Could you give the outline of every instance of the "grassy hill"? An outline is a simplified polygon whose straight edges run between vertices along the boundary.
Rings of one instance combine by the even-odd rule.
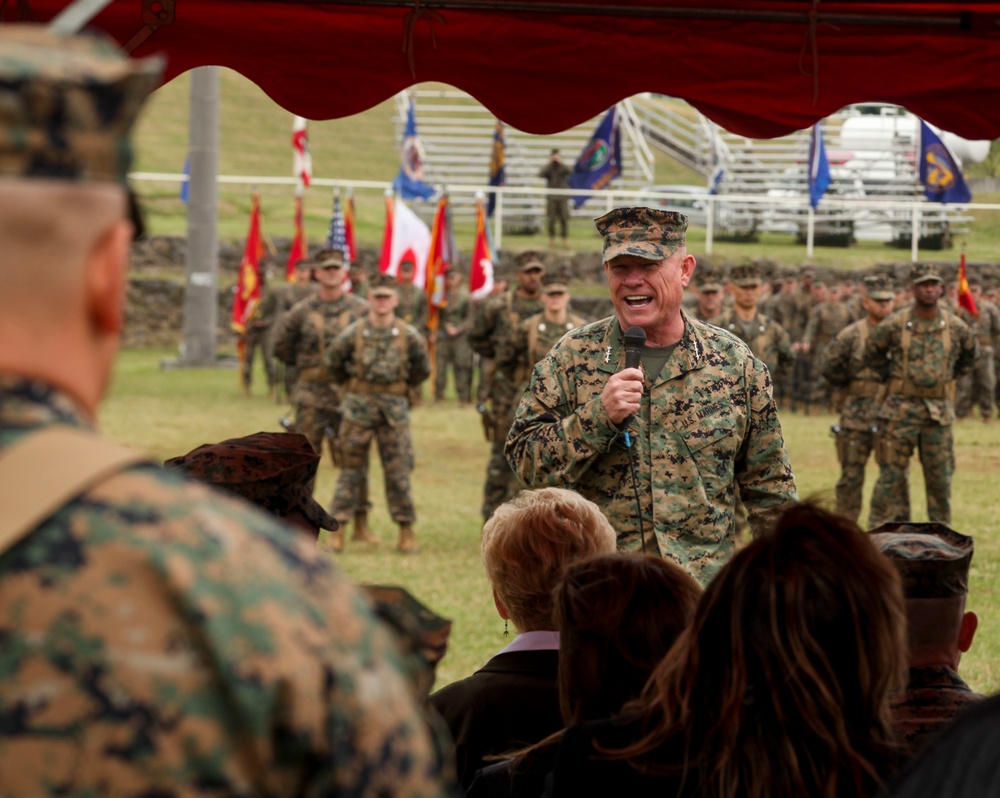
[[[290,177],[292,168],[291,129],[293,116],[275,104],[259,87],[231,70],[220,69],[220,175]],[[315,178],[385,181],[388,186],[398,171],[398,154],[393,123],[394,105],[392,99],[358,115],[341,119],[310,123],[309,134]],[[181,173],[187,151],[190,74],[184,74],[156,91],[138,126],[136,171]],[[175,182],[140,182],[136,185],[148,214],[151,231],[156,234],[183,234],[186,229],[186,209],[179,199],[179,185]],[[807,252],[788,235],[770,235],[753,244],[715,241],[714,256],[731,261],[762,257],[793,264],[804,262]],[[863,242],[851,248],[818,248],[812,261],[821,266],[840,268],[865,268],[879,263],[909,261],[909,250],[896,250],[876,242]],[[238,242],[245,236],[250,202],[249,185],[223,185],[219,189],[219,238]],[[278,238],[292,235],[293,186],[260,185],[265,234]],[[1000,247],[1000,215],[994,211],[973,211],[976,221],[970,235],[958,237],[957,244],[966,243],[970,261],[995,261]],[[355,191],[358,241],[369,246],[381,245],[384,222],[383,188]],[[305,223],[309,240],[315,246],[326,238],[332,196],[328,187],[313,187],[305,192]],[[656,157],[656,184],[701,184],[703,178],[664,155]],[[583,218],[571,221],[570,247],[577,250],[597,250],[601,244],[591,224]],[[517,249],[548,246],[545,235],[504,237],[503,247]],[[472,249],[473,231],[469,222],[456,219],[456,236],[459,248],[466,253]],[[704,251],[704,230],[691,230],[688,248],[698,256]],[[957,260],[958,249],[943,253],[921,253],[928,257]],[[977,202],[995,202],[999,196],[976,195]]]

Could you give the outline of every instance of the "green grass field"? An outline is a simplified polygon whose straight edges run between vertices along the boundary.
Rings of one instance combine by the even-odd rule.
[[[256,85],[230,70],[220,69],[220,174],[289,177],[292,169],[291,135],[292,115],[275,105]],[[361,114],[341,119],[310,123],[309,136],[316,178],[383,181],[390,184],[398,170],[398,153],[393,124],[394,104],[389,100]],[[136,171],[181,173],[187,149],[190,75],[184,74],[157,90],[138,125]],[[177,183],[138,182],[152,234],[180,235],[186,232],[186,208],[179,200]],[[806,247],[795,244],[793,236],[770,234],[754,244],[715,241],[713,256],[734,262],[747,258],[768,258],[791,265],[806,260]],[[908,262],[911,253],[876,242],[862,242],[849,249],[818,247],[812,260],[818,266],[861,269],[883,263]],[[995,262],[1000,248],[1000,211],[971,211],[976,220],[969,234],[955,237],[957,246],[966,245],[969,261]],[[219,191],[219,237],[224,240],[242,240],[246,233],[250,201],[249,186],[221,185]],[[291,237],[294,187],[261,185],[264,233],[274,237]],[[385,213],[382,189],[360,189],[355,192],[359,243],[381,247]],[[330,189],[314,186],[305,192],[305,225],[310,242],[315,246],[326,240],[331,204]],[[701,184],[704,179],[668,157],[657,154],[655,184]],[[569,247],[577,251],[597,250],[601,243],[590,221],[576,218],[571,223]],[[504,236],[503,247],[515,250],[548,246],[547,236]],[[455,219],[458,249],[468,256],[472,249],[474,232],[471,220]],[[704,252],[705,230],[691,229],[688,247],[696,256]],[[921,257],[957,261],[958,248],[943,252],[922,252]],[[998,202],[1000,195],[976,194],[975,202]],[[594,216],[601,214],[603,206],[594,202]]]
[[[475,410],[450,401],[416,408],[413,421],[417,465],[412,479],[418,515],[417,533],[423,552],[407,558],[393,552],[396,530],[386,514],[380,471],[376,461],[372,469],[373,526],[383,539],[382,545],[349,545],[338,561],[356,580],[404,585],[435,610],[455,621],[448,654],[439,670],[438,686],[469,674],[504,645],[502,621],[497,617],[479,559],[481,488],[488,452]],[[258,395],[248,398],[240,393],[235,370],[161,371],[158,363],[174,352],[139,350],[124,352],[100,423],[109,437],[141,448],[160,459],[181,454],[200,444],[263,430],[278,430],[278,417],[287,409],[264,398],[262,373],[256,377]],[[1000,471],[1000,425],[970,420],[956,426],[957,474],[953,490],[954,528],[976,538],[969,605],[980,617],[979,632],[971,652],[963,660],[962,672],[974,688],[985,693],[1000,690],[1000,595],[1000,537],[995,530],[1000,513],[1000,493],[995,486]],[[829,428],[834,418],[786,414],[781,420],[801,496],[830,501],[838,472]],[[324,459],[317,482],[316,498],[325,505],[332,497],[335,472]],[[911,475],[915,520],[927,518],[919,466],[915,464]]]

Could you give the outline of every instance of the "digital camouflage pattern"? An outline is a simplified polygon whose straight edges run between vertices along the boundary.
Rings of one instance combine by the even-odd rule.
[[[367,302],[348,293],[333,301],[324,301],[316,293],[292,307],[281,321],[275,337],[274,351],[277,358],[297,369],[297,378],[292,397],[296,410],[296,430],[304,434],[317,451],[322,451],[322,442],[328,433],[335,436],[340,422],[339,408],[341,393],[338,383],[325,369],[324,356],[338,334],[367,312]]]
[[[602,262],[607,263],[618,256],[629,255],[657,261],[665,260],[680,248],[685,246],[688,220],[684,214],[641,207],[615,209],[595,220],[596,228],[604,240]]]
[[[709,322],[713,325],[720,327],[737,336],[747,344],[755,356],[764,362],[774,379],[780,374],[792,368],[794,361],[794,357],[789,336],[781,326],[772,320],[758,313],[749,321],[744,321],[737,316],[736,311],[731,309]]]
[[[817,304],[810,310],[803,335],[803,340],[809,346],[808,355],[810,362],[809,372],[811,377],[808,389],[810,405],[831,409],[833,402],[831,387],[823,375],[827,353],[827,348],[833,340],[851,321],[851,316],[847,307],[839,301],[826,300]]]
[[[164,467],[176,469],[198,480],[235,494],[283,519],[299,513],[318,529],[336,530],[338,524],[312,497],[320,457],[303,434],[291,433],[259,432],[247,436],[202,445],[184,455],[165,460]]]
[[[435,349],[436,368],[435,373],[435,399],[443,399],[447,382],[448,367],[453,368],[456,390],[459,400],[464,403],[471,401],[471,394],[473,363],[473,353],[469,339],[475,319],[475,307],[465,284],[449,291],[446,306],[439,310],[439,325]]]
[[[951,516],[950,503],[951,481],[954,470],[952,380],[973,369],[977,355],[976,341],[970,329],[959,319],[941,308],[934,319],[917,319],[911,307],[891,314],[872,331],[864,353],[864,363],[877,381],[887,386],[887,395],[877,411],[880,434],[876,455],[880,468],[880,475],[873,492],[870,525],[909,520],[909,507],[899,507],[898,499],[913,452],[919,450],[926,486],[929,520],[949,523]]]
[[[147,96],[159,83],[163,62],[160,58],[124,59],[117,44],[105,38],[58,36],[41,26],[1,25],[0,30],[0,105],[3,109],[3,134],[0,138],[0,175],[8,177],[57,179],[124,184],[132,159],[131,128]]]
[[[978,316],[974,316],[967,310],[963,308],[959,310],[959,316],[973,331],[979,346],[979,355],[973,370],[959,379],[956,388],[956,416],[960,418],[968,416],[973,406],[978,405],[983,419],[992,418],[995,401],[994,390],[996,384],[995,347],[1000,338],[1000,307],[982,297],[977,304]]]
[[[367,475],[365,467],[372,438],[376,437],[383,468],[390,516],[397,524],[413,524],[415,514],[410,489],[410,476],[414,463],[409,417],[408,389],[419,387],[430,375],[430,363],[425,339],[416,329],[397,318],[389,329],[377,329],[365,318],[348,326],[334,341],[326,354],[326,368],[336,382],[345,386],[341,407],[342,419],[340,445],[343,463],[330,513],[343,525],[360,501]]]
[[[647,376],[642,404],[630,427],[645,536],[665,556],[681,564],[704,586],[734,551],[733,517],[736,487],[747,508],[753,532],[765,525],[769,511],[795,499],[795,487],[766,368],[736,336],[684,316],[685,333],[658,377]],[[614,315],[569,333],[535,368],[529,386],[519,404],[505,450],[511,466],[527,487],[559,486],[574,489],[600,506],[617,532],[619,550],[636,551],[642,549],[628,454],[622,432],[609,420],[600,396],[610,376],[624,367],[622,332]]]
[[[423,335],[427,335],[428,311],[427,297],[424,290],[411,283],[403,283],[398,285],[397,291],[399,300],[395,313],[398,318],[414,327]]]
[[[285,316],[297,303],[310,297],[316,293],[317,283],[311,282],[302,284],[295,282],[278,285],[268,289],[264,296],[263,303],[274,302],[274,307],[265,311],[273,317],[268,336],[266,346],[270,356],[275,360],[281,362],[274,353],[275,341]],[[283,363],[284,369],[283,383],[286,395],[290,400],[293,395],[295,383],[297,379],[297,370],[295,366],[287,363]],[[278,362],[274,365],[277,370]]]
[[[866,318],[853,323],[840,332],[827,349],[823,375],[843,400],[836,438],[838,460],[841,466],[841,474],[835,489],[837,513],[856,521],[860,517],[866,465],[876,445],[878,422],[877,415],[878,397],[880,386],[864,363],[865,346],[873,326]],[[909,518],[909,501],[908,480],[904,479],[896,505],[904,507]]]
[[[535,364],[542,360],[555,343],[567,333],[584,325],[586,320],[570,312],[566,321],[560,324],[547,322],[542,312],[523,321],[511,335],[505,336],[499,344],[496,358],[497,368],[514,386],[514,396],[520,396],[526,388]]]
[[[894,728],[901,743],[904,754],[913,755],[919,752],[939,731],[952,723],[959,714],[972,705],[982,700],[984,696],[973,691],[955,671],[946,666],[928,666],[910,669],[907,686],[904,692],[893,697],[890,703]]]
[[[870,531],[870,539],[879,551],[892,560],[900,575],[905,597],[909,599],[929,599],[962,597],[967,595],[969,586],[969,572],[974,552],[974,542],[972,538],[957,532],[942,523],[893,523],[880,526]]]
[[[0,633],[4,641],[4,666],[0,681],[0,763],[6,795],[194,796],[199,795],[389,795],[438,796],[451,794],[453,766],[445,734],[417,708],[389,631],[375,621],[369,602],[310,541],[240,500],[151,464],[126,469],[62,508],[0,558]],[[86,426],[74,401],[45,384],[0,376],[0,451],[32,431],[53,423]]]
[[[484,520],[488,520],[498,506],[513,497],[519,486],[504,454],[504,443],[513,422],[513,411],[518,396],[517,387],[511,378],[495,368],[490,382],[488,400],[491,406],[493,422],[490,457],[487,465],[483,503],[481,510]],[[498,351],[507,347],[507,342],[524,320],[542,311],[539,297],[521,297],[515,288],[502,295],[488,300],[476,316],[470,341],[474,349],[483,357],[496,358]]]

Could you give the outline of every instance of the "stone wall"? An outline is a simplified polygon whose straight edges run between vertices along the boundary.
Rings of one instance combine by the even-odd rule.
[[[182,237],[154,237],[137,243],[133,248],[131,273],[128,287],[124,344],[129,347],[176,346],[181,342],[184,294],[184,274],[188,240]],[[218,341],[220,346],[227,347],[233,339],[229,324],[232,305],[232,295],[242,254],[240,247],[230,243],[223,243],[219,252]],[[548,258],[551,267],[566,269],[575,283],[590,283],[604,280],[600,256],[595,253],[578,253],[561,258],[557,256]],[[605,298],[578,297],[573,303],[575,309],[587,318],[599,318],[610,314],[611,303]],[[265,265],[266,279],[282,279],[290,241],[279,239],[274,242],[279,254],[267,258]],[[512,252],[501,251],[497,271],[497,276],[514,278],[516,268]],[[375,248],[362,248],[358,258],[372,273],[377,270],[379,254]]]

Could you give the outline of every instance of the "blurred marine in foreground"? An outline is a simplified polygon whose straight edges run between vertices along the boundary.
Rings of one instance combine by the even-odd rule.
[[[416,706],[389,631],[375,620],[369,602],[304,536],[235,497],[224,495],[102,440],[92,428],[114,364],[123,319],[126,273],[132,235],[125,179],[130,160],[129,132],[140,107],[159,79],[159,62],[125,60],[115,48],[89,38],[58,38],[44,29],[0,25],[0,229],[0,508],[0,628],[6,657],[0,681],[0,767],[5,795],[443,795],[443,744]]]

